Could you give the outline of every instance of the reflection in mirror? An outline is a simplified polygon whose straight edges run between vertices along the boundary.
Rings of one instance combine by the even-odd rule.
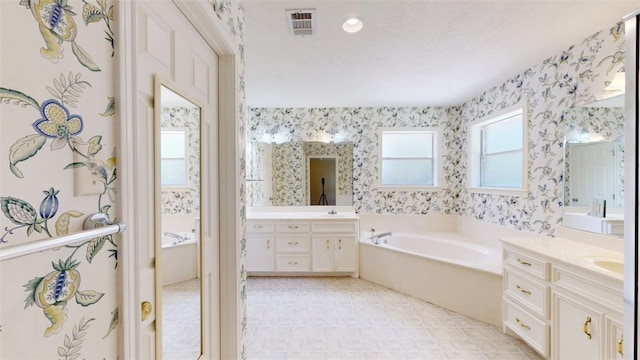
[[[335,174],[331,180],[335,185],[335,202],[328,205],[348,206],[352,205],[353,197],[353,142],[332,143],[316,142],[288,142],[279,144],[273,143],[252,142],[247,145],[247,206],[295,206],[318,205],[322,193],[320,177],[316,180],[320,181],[320,191],[317,195],[310,193],[311,177],[316,175],[310,173],[309,160],[315,158],[336,158]],[[325,178],[325,191],[330,180],[328,174]]]
[[[336,176],[337,172],[336,167],[336,157],[324,158],[308,157],[308,163],[307,172],[309,175],[308,199],[310,203],[309,205],[336,205]]]
[[[162,359],[198,359],[202,353],[201,330],[201,304],[200,253],[201,245],[199,219],[200,195],[200,145],[201,107],[157,80],[156,95],[160,97],[160,111],[156,110],[156,135],[159,142],[156,152],[156,174],[160,174],[160,178],[155,181],[161,186],[156,192],[156,199],[161,202],[161,207],[156,206],[156,217],[160,247],[157,255],[156,270],[161,272],[161,283],[157,284],[158,291],[156,303],[160,307],[157,332],[162,344]]]
[[[615,236],[623,236],[624,178],[624,103],[623,94],[569,110],[562,114],[566,122],[564,172],[564,203],[563,226]],[[605,219],[590,213],[593,200],[605,201],[606,206]]]

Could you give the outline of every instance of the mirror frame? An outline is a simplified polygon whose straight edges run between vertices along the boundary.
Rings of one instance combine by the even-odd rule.
[[[155,276],[154,280],[155,290],[155,346],[156,356],[163,353],[163,343],[162,339],[163,333],[162,302],[162,204],[162,193],[163,189],[160,177],[160,158],[162,122],[162,86],[179,95],[199,108],[198,124],[199,123],[198,135],[200,139],[198,166],[202,170],[202,148],[204,109],[201,103],[182,89],[174,82],[155,73],[154,78],[154,87],[153,100],[154,112],[153,135],[154,193],[154,213],[155,265]],[[204,308],[203,279],[202,275],[198,273],[200,292],[199,296],[200,312],[200,324],[199,341],[200,347],[197,359],[202,359],[204,352],[204,342],[202,337],[204,333],[203,312]],[[198,249],[197,260],[202,265],[204,258],[202,248],[202,221],[199,220],[196,240]],[[198,183],[198,198],[200,209],[202,205],[202,183],[201,179]],[[201,265],[196,270],[201,272]]]

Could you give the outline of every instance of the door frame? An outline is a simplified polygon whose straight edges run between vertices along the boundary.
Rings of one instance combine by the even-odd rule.
[[[240,243],[244,230],[244,225],[241,215],[243,208],[240,195],[241,174],[240,159],[243,148],[240,131],[242,120],[240,112],[239,79],[241,70],[239,51],[229,37],[228,25],[223,23],[217,16],[207,0],[172,0],[206,42],[218,56],[218,112],[219,126],[218,133],[219,167],[227,171],[219,171],[219,207],[226,210],[219,212],[220,235],[219,268],[220,278],[220,351],[219,358],[240,358],[242,349],[242,321],[244,314],[240,301],[241,284]],[[128,224],[128,230],[122,234],[120,248],[120,270],[121,290],[119,356],[126,359],[139,358],[143,344],[139,341],[141,332],[140,311],[141,298],[138,291],[142,280],[138,273],[136,234],[154,234],[139,227],[136,214],[142,210],[134,192],[136,179],[149,177],[149,164],[141,164],[133,149],[140,125],[136,120],[136,57],[135,2],[121,0],[117,2],[118,28],[117,83],[117,110],[119,121],[117,131],[120,139],[117,148],[120,187],[119,192],[119,201],[121,205],[121,219]]]

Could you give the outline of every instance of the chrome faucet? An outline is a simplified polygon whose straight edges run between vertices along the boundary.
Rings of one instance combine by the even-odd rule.
[[[172,245],[176,245],[181,243],[187,240],[187,238],[179,234],[178,234],[171,232],[164,232],[163,234],[164,236],[168,236],[174,238],[174,240],[172,243]]]
[[[385,232],[377,234],[375,234],[375,229],[371,229],[371,235],[370,240],[375,244],[379,244],[381,238],[389,236],[393,235],[392,234],[391,232]],[[384,243],[388,243],[386,239],[383,239]]]

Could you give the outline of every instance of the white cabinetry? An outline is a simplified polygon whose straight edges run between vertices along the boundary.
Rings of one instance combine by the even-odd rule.
[[[246,251],[247,249],[246,265],[247,271],[275,271],[275,249],[274,226],[272,222],[250,222],[247,222]]]
[[[247,220],[247,250],[246,265],[247,271],[254,274],[259,273],[277,274],[282,273],[306,273],[311,272],[350,273],[354,276],[358,277],[358,220],[297,220],[276,219],[272,220]]]
[[[616,359],[617,343],[621,339],[622,307],[622,282],[572,265],[558,263],[553,265],[552,274],[553,281],[552,302],[553,347],[552,357],[559,359]]]
[[[550,265],[548,261],[531,253],[504,244],[503,265],[504,263],[503,280],[503,327],[515,333],[528,343],[531,347],[545,357],[549,357],[549,342],[550,326],[549,322],[550,306],[549,296],[550,290],[549,278],[550,270]]]
[[[542,254],[504,241],[503,274],[503,326],[505,331],[510,331],[519,336],[545,358],[564,360],[615,359],[622,359],[622,280],[582,266],[579,261],[574,262],[556,259],[549,254]]]
[[[358,270],[357,255],[357,223],[353,222],[314,222],[312,225],[313,235],[312,239],[313,243],[313,271],[327,271],[354,272]]]

